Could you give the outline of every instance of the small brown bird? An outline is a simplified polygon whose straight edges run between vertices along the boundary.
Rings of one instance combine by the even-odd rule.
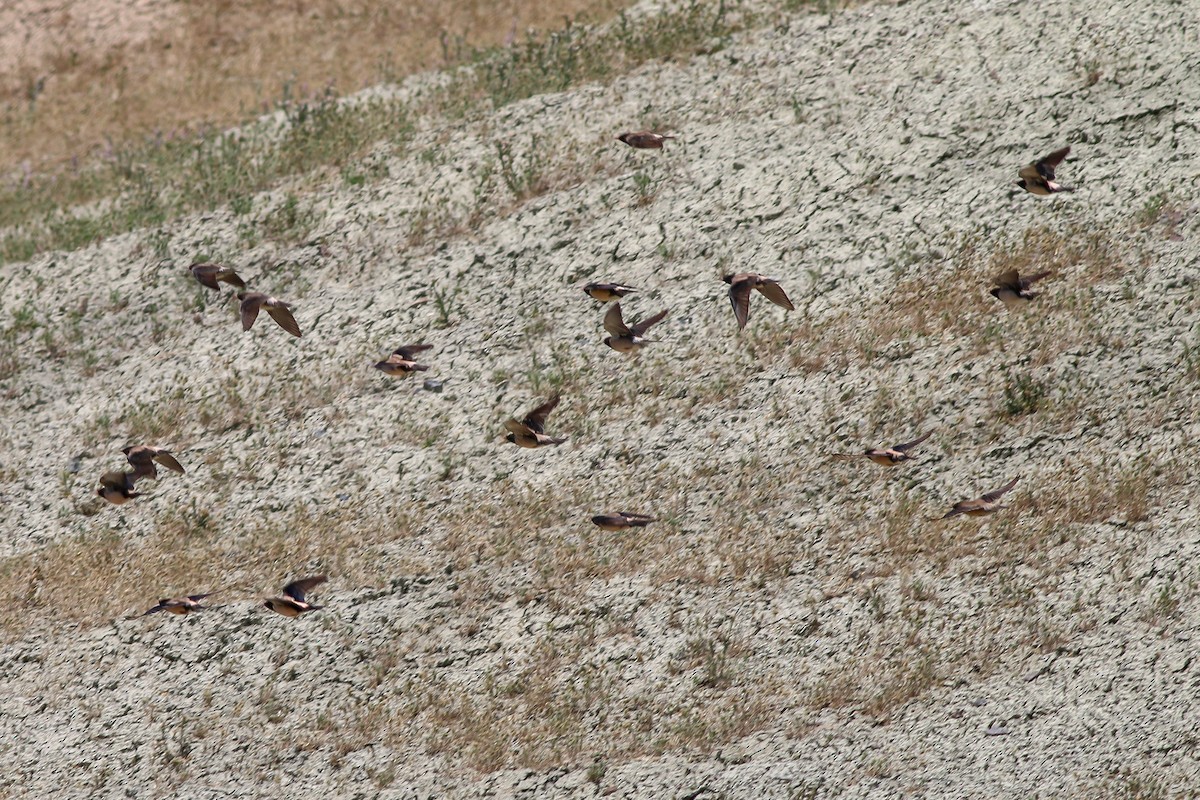
[[[991,295],[1004,303],[1009,312],[1023,309],[1037,295],[1028,290],[1034,283],[1050,275],[1051,271],[1047,270],[1025,278],[1021,278],[1017,269],[1010,269],[993,278],[995,287],[989,291]]]
[[[1019,170],[1020,180],[1016,181],[1015,185],[1033,194],[1040,196],[1047,196],[1059,192],[1073,192],[1073,188],[1063,186],[1055,182],[1055,170],[1070,152],[1070,147],[1068,146],[1053,152],[1039,160],[1032,162]]]
[[[885,466],[894,466],[904,461],[911,460],[908,450],[922,443],[932,435],[932,430],[912,441],[895,445],[888,448],[877,448],[869,449],[857,454],[836,454],[835,458],[845,459],[865,457],[878,464]]]
[[[730,285],[729,295],[740,331],[746,326],[750,312],[750,289],[756,289],[773,303],[788,310],[794,310],[794,306],[777,280],[754,273],[733,273],[723,276],[722,280]]]
[[[177,473],[185,474],[185,470],[169,451],[149,446],[142,445],[125,447],[122,452],[126,455],[128,461],[133,467],[132,480],[136,481],[144,478],[157,479],[158,475],[155,462]]]
[[[667,316],[668,309],[663,310],[657,314],[629,326],[625,325],[619,303],[614,303],[606,313],[603,322],[603,327],[612,335],[603,339],[604,344],[619,352],[632,353],[641,349],[645,344],[654,341],[643,338],[644,333]]]
[[[602,303],[606,303],[623,297],[638,290],[632,287],[613,283],[601,283],[593,282],[587,284],[583,290],[591,297]]]
[[[278,299],[259,292],[238,292],[237,297],[241,301],[240,312],[244,331],[249,331],[253,325],[261,309],[265,309],[275,322],[286,331],[296,337],[301,337],[301,332],[288,304]]]
[[[202,285],[215,290],[219,290],[218,281],[224,282],[240,289],[244,289],[246,285],[233,269],[212,263],[195,263],[190,268],[192,274]]]
[[[430,367],[415,362],[413,358],[416,354],[432,348],[432,345],[421,343],[422,344],[407,345],[397,348],[386,360],[375,363],[375,368],[395,377],[406,377],[416,371],[427,371]]]
[[[141,495],[134,491],[134,473],[119,470],[105,472],[100,478],[101,485],[96,491],[98,496],[115,505],[120,505]]]
[[[636,149],[662,149],[665,141],[669,139],[675,139],[675,136],[656,133],[649,131],[640,131],[636,132],[626,132],[615,138],[620,141]]]
[[[596,515],[591,518],[592,522],[603,530],[612,531],[624,531],[634,528],[643,527],[656,521],[656,517],[638,513],[621,511],[617,513]]]
[[[549,400],[531,411],[524,419],[519,421],[515,418],[511,418],[504,423],[506,428],[509,432],[506,436],[507,441],[525,448],[536,448],[549,445],[558,445],[566,441],[566,437],[560,438],[554,438],[544,434],[544,424],[547,417],[559,403],[560,398],[557,394]]]
[[[295,618],[304,613],[324,608],[306,602],[306,593],[327,580],[326,575],[319,575],[293,581],[282,588],[284,596],[269,598],[264,601],[264,606],[273,611],[285,616]]]
[[[181,598],[165,598],[160,600],[157,605],[144,612],[143,617],[161,611],[177,615],[186,615],[190,613],[206,610],[207,607],[197,602],[215,593],[204,593]]]
[[[955,504],[951,510],[939,519],[945,519],[962,514],[966,514],[970,516],[979,516],[993,513],[1002,508],[998,502],[1002,495],[1011,490],[1019,480],[1019,475],[1003,487],[983,495],[979,498],[961,501]]]

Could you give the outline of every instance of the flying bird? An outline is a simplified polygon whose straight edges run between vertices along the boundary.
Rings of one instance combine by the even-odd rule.
[[[244,331],[249,331],[253,325],[261,309],[265,309],[275,322],[290,334],[296,337],[301,337],[301,332],[288,304],[278,299],[259,292],[238,292],[237,297],[241,301],[240,312]]]
[[[603,339],[604,344],[619,352],[628,353],[636,352],[647,343],[653,341],[642,338],[646,331],[666,317],[668,313],[668,308],[628,327],[624,321],[619,303],[614,303],[606,313],[603,322],[603,327],[612,335]]]
[[[995,287],[989,291],[991,295],[1004,303],[1008,310],[1013,311],[1023,309],[1036,294],[1027,290],[1036,282],[1050,275],[1052,271],[1046,270],[1029,277],[1021,278],[1017,269],[1009,269],[992,279]]]
[[[979,516],[997,512],[1001,507],[998,501],[1002,496],[1013,488],[1021,477],[1018,476],[1001,488],[983,495],[979,498],[961,501],[955,504],[951,510],[939,519],[947,519],[962,514],[966,514],[970,516]]]
[[[836,454],[834,458],[845,459],[865,457],[878,464],[885,466],[894,466],[904,461],[913,459],[907,452],[911,449],[922,443],[932,435],[932,430],[912,441],[894,445],[887,448],[878,448],[868,449],[860,453],[852,454]]]
[[[640,131],[636,132],[627,132],[615,137],[620,141],[636,149],[662,149],[665,141],[669,139],[675,139],[675,136],[656,133],[649,131]]]
[[[185,470],[170,452],[164,449],[143,445],[126,447],[122,451],[133,468],[132,480],[136,481],[144,478],[157,479],[158,475],[155,462],[177,473],[185,474]]]
[[[224,282],[239,289],[244,289],[246,285],[233,269],[212,263],[198,263],[192,265],[190,269],[193,275],[202,285],[215,290],[220,290],[218,282]]]
[[[134,491],[134,473],[118,470],[103,473],[100,479],[101,486],[96,490],[96,494],[114,505],[120,505],[141,495]]]
[[[207,609],[208,607],[201,605],[199,601],[215,593],[205,593],[179,598],[166,598],[159,600],[158,604],[146,611],[140,616],[144,616],[163,611],[177,615],[185,615]]]
[[[380,370],[389,375],[397,377],[406,377],[416,371],[427,371],[430,367],[414,362],[413,357],[418,353],[431,349],[433,345],[421,343],[412,345],[405,345],[396,349],[388,358],[375,364],[375,368]]]
[[[1054,151],[1048,155],[1023,167],[1019,171],[1020,180],[1016,181],[1015,185],[1035,195],[1046,196],[1059,192],[1071,192],[1075,189],[1055,183],[1055,170],[1070,152],[1070,147],[1068,146]]]
[[[638,290],[632,287],[614,283],[601,283],[593,282],[588,284],[583,288],[584,292],[601,303],[606,303],[623,297]]]
[[[777,280],[755,273],[733,273],[723,276],[722,280],[730,285],[729,296],[740,331],[746,326],[750,312],[750,297],[751,289],[756,289],[773,303],[788,310],[794,310],[794,306]]]
[[[295,618],[304,613],[324,608],[306,602],[306,594],[317,586],[326,582],[327,578],[324,574],[296,580],[283,587],[283,596],[269,598],[264,601],[264,606],[269,609],[284,616]]]
[[[566,437],[560,438],[550,437],[544,433],[544,424],[547,417],[559,403],[560,397],[556,394],[551,399],[534,409],[522,421],[512,417],[504,423],[506,428],[509,432],[506,436],[506,440],[521,447],[528,448],[536,448],[549,445],[558,445],[566,441]]]
[[[656,517],[638,513],[621,511],[616,513],[596,515],[591,518],[592,522],[603,530],[612,531],[624,531],[645,526],[656,521]]]

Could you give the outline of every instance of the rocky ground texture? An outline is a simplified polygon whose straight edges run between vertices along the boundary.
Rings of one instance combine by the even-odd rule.
[[[374,150],[366,178],[256,196],[249,212],[228,207],[0,269],[0,315],[10,348],[0,356],[0,621],[0,792],[10,797],[415,797],[1146,798],[1196,796],[1200,707],[1196,422],[1200,382],[1200,226],[1195,199],[1200,170],[1200,19],[1187,3],[916,1],[822,13],[781,10],[703,53],[458,122],[424,116],[409,147]],[[243,334],[231,296],[198,288],[186,267],[197,257],[227,261],[254,285],[293,302],[304,337],[294,340],[265,317]],[[602,346],[601,308],[580,291],[587,280],[619,280],[643,290],[622,302],[628,319],[670,309],[643,355],[629,359]],[[96,480],[131,442],[169,447],[189,471],[138,484],[146,495],[118,509],[94,496]],[[798,307],[790,314],[755,296],[748,328],[738,334],[720,275],[737,269],[778,276]],[[503,442],[503,420],[560,390],[564,401],[546,425],[565,445],[529,452]],[[1066,143],[1074,148],[1058,177],[1077,192],[1039,199],[1012,187],[1018,167]],[[320,612],[290,621],[260,607],[289,578],[325,571]],[[1053,271],[1026,313],[1010,313],[987,293],[992,276],[1008,268]],[[397,345],[423,340],[436,392],[370,367]],[[895,470],[828,456],[916,437],[935,433]],[[955,502],[997,487],[1020,475],[1000,514],[935,522]],[[134,616],[165,596],[215,590],[218,609],[186,618]],[[629,535],[595,530],[590,514],[620,509],[655,513],[660,522]],[[663,152],[626,150],[612,136],[645,125],[679,133]],[[441,79],[425,75],[378,96],[408,96]]]

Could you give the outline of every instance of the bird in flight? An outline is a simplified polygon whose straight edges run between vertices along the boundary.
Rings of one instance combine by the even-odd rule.
[[[620,304],[616,303],[606,312],[603,322],[603,328],[612,335],[604,338],[603,342],[614,350],[625,353],[633,353],[639,350],[647,343],[652,341],[643,338],[646,331],[666,317],[668,313],[668,308],[663,310],[657,314],[631,325],[626,325],[623,319]]]
[[[215,290],[220,290],[218,282],[224,282],[240,289],[245,289],[246,284],[233,269],[212,263],[198,263],[192,265],[190,269],[193,275],[202,285]]]
[[[199,602],[215,593],[204,593],[180,598],[166,598],[159,600],[158,604],[146,611],[140,616],[144,616],[163,611],[177,615],[184,615],[208,609]]]
[[[406,345],[398,348],[386,359],[375,364],[375,368],[391,376],[398,377],[406,377],[416,371],[427,371],[429,366],[416,363],[413,359],[416,354],[432,348],[432,345],[421,343],[422,344]]]
[[[843,459],[860,458],[864,457],[878,464],[885,466],[894,466],[902,462],[913,459],[907,452],[911,449],[922,443],[932,435],[933,431],[931,430],[918,438],[908,442],[897,444],[887,448],[876,448],[868,449],[860,453],[850,454],[835,454],[835,458]]]
[[[620,141],[636,149],[662,149],[665,141],[677,138],[672,135],[661,134],[649,131],[639,131],[635,132],[626,132],[615,138]]]
[[[132,480],[136,481],[144,478],[157,479],[158,475],[155,463],[159,464],[177,473],[186,474],[182,466],[168,450],[142,445],[125,447],[122,451],[133,468]]]
[[[306,612],[321,610],[322,606],[313,605],[306,601],[306,594],[317,586],[326,582],[327,578],[324,574],[296,580],[283,587],[282,596],[269,598],[265,600],[263,605],[269,609],[284,616],[295,618]]]
[[[1029,291],[1032,284],[1050,275],[1052,271],[1046,270],[1028,277],[1021,277],[1017,269],[1009,269],[992,279],[995,287],[989,291],[991,295],[1002,302],[1008,310],[1013,311],[1024,309],[1037,294]]]
[[[729,296],[740,331],[746,326],[750,313],[750,294],[752,289],[756,289],[773,303],[788,310],[794,310],[794,306],[777,280],[755,273],[733,273],[723,276],[722,280],[730,285]]]
[[[1068,146],[1054,151],[1046,156],[1023,167],[1019,171],[1020,180],[1016,181],[1015,185],[1035,195],[1046,196],[1059,192],[1071,192],[1075,189],[1055,183],[1055,170],[1072,149]]]
[[[528,413],[522,421],[512,417],[504,423],[506,428],[509,432],[506,436],[506,440],[521,447],[532,449],[549,445],[558,445],[566,441],[566,437],[560,438],[550,437],[544,433],[545,420],[559,403],[560,398],[557,394],[549,400]]]
[[[973,516],[980,516],[994,513],[1002,508],[999,503],[1000,498],[1014,487],[1021,477],[1018,476],[1001,488],[985,494],[978,498],[961,501],[955,504],[951,510],[939,519],[946,519],[962,514]]]
[[[621,511],[615,513],[595,515],[591,518],[592,522],[603,530],[612,531],[624,531],[634,528],[643,527],[656,521],[656,517],[638,513]]]
[[[301,337],[301,332],[288,304],[278,299],[259,292],[244,292],[238,292],[237,297],[241,301],[240,308],[241,319],[244,331],[250,330],[258,316],[260,309],[265,309],[275,322],[290,334],[296,337]]]
[[[614,283],[603,283],[593,282],[587,284],[583,289],[585,293],[602,303],[606,303],[623,297],[638,290],[632,287]]]
[[[134,492],[134,473],[117,470],[103,473],[100,479],[101,486],[96,490],[96,494],[108,502],[117,505],[121,505],[132,499],[139,497],[140,493]]]

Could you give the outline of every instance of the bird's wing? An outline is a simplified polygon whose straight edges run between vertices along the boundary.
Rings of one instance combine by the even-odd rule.
[[[260,301],[256,299],[246,299],[241,302],[240,311],[242,325],[244,331],[250,330],[258,316],[260,308]]]
[[[750,296],[751,286],[748,280],[733,280],[730,286],[729,295],[739,329],[744,328],[748,321],[750,310]]]
[[[421,344],[405,345],[394,350],[392,355],[399,355],[407,360],[411,360],[416,354],[432,348],[431,344],[419,343]]]
[[[104,472],[100,478],[100,482],[104,487],[114,489],[133,489],[132,474],[121,470]]]
[[[543,433],[545,420],[558,404],[560,400],[560,396],[556,395],[549,400],[536,408],[528,414],[524,420],[524,424],[530,429],[536,433]]]
[[[219,289],[216,277],[216,270],[205,264],[194,265],[191,269],[193,275],[201,284],[209,288],[215,289]]]
[[[762,294],[775,304],[789,310],[794,310],[794,307],[783,289],[778,282],[772,279],[763,279],[758,284],[756,288]]]
[[[289,308],[282,305],[272,305],[266,308],[271,317],[286,331],[290,334],[296,337],[301,337],[301,332],[299,326]]]
[[[326,576],[320,575],[294,581],[286,585],[283,589],[283,594],[299,602],[304,603],[306,593],[327,580]]]
[[[639,321],[629,328],[634,336],[642,336],[651,327],[659,322],[667,316],[669,309],[665,309],[654,316]]]
[[[922,443],[932,435],[933,431],[931,430],[913,441],[895,445],[891,448],[901,453],[905,453],[909,449]]]
[[[172,454],[164,450],[159,450],[153,457],[154,461],[171,470],[181,474],[185,474],[185,470]]]
[[[988,503],[994,502],[1014,487],[1020,478],[1019,475],[1007,484],[999,489],[993,491],[983,495],[981,499]]]
[[[528,435],[535,432],[526,424],[514,418],[509,418],[504,424],[505,428],[514,434],[523,435]]]
[[[246,285],[243,279],[232,269],[227,269],[222,271],[221,278],[231,285],[239,289],[244,289]],[[215,280],[212,286],[216,287]]]
[[[1068,146],[1054,151],[1036,162],[1035,166],[1041,176],[1048,180],[1053,180],[1055,177],[1055,170],[1070,152],[1070,147]]]
[[[993,280],[994,285],[1004,288],[1009,288],[1015,290],[1020,290],[1020,285],[1019,272],[1015,269],[1010,269],[996,276]]]
[[[1051,275],[1051,270],[1046,270],[1031,276],[1020,278],[1020,289],[1026,289],[1036,282],[1045,278]]]
[[[1042,175],[1039,169],[1039,162],[1034,162],[1022,167],[1019,171],[1019,177],[1028,182],[1041,182]]]
[[[606,331],[613,336],[622,337],[627,337],[633,335],[623,320],[622,314],[619,303],[615,303],[606,313],[603,320],[603,326]]]

